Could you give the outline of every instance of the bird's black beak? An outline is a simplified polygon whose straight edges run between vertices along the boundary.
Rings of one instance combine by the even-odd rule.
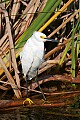
[[[54,39],[48,38],[43,38],[47,41],[50,41],[56,43],[58,43],[58,41]]]

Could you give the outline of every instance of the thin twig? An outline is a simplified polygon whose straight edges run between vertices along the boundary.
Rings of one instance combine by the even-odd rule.
[[[77,14],[78,14],[79,10],[78,8],[78,10],[73,13],[75,14],[73,14],[66,20],[56,29],[47,37],[51,37],[56,33],[65,25]]]

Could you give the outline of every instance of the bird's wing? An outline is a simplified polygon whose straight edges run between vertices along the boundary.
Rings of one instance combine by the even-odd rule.
[[[28,45],[27,47],[24,47],[22,52],[20,54],[20,58],[21,62],[24,75],[25,75],[25,77],[28,72],[33,62],[33,54],[31,49]]]

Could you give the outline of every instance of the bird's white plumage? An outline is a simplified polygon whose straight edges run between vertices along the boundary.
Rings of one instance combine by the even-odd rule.
[[[39,36],[43,36],[46,37],[46,35],[40,32],[35,31],[33,34],[28,40],[24,46],[22,52],[20,54],[20,58],[21,62],[24,75],[26,77],[27,74],[30,81],[34,76],[35,78],[37,71],[37,69],[42,62],[43,61],[44,51],[44,42],[42,38]]]

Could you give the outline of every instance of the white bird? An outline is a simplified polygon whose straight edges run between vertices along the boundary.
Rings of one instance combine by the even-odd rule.
[[[32,77],[33,79],[36,75],[37,77],[37,72],[38,68],[41,64],[43,62],[44,52],[44,43],[45,41],[49,41],[52,39],[48,39],[44,33],[39,32],[35,31],[33,34],[28,40],[24,46],[22,52],[20,54],[20,58],[22,66],[22,68],[25,78],[26,76],[29,78],[26,78],[27,95],[28,98],[28,80],[32,80]],[[46,100],[46,99],[42,90],[39,84],[38,84],[39,88],[41,91],[44,99]],[[38,81],[36,78],[37,84],[38,82]],[[55,40],[54,41],[55,43]]]

